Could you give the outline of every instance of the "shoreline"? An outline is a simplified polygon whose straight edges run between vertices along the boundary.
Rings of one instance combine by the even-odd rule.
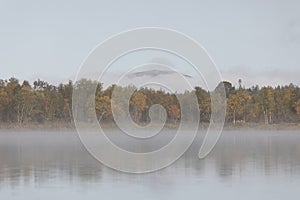
[[[23,130],[46,130],[61,131],[76,130],[75,125],[74,123],[60,122],[49,122],[45,123],[26,123],[22,124],[14,123],[1,123],[0,126],[0,132],[3,130],[7,131],[8,130],[12,131]],[[300,130],[300,124],[296,123],[291,123],[271,124],[267,125],[260,123],[247,123],[234,125],[231,123],[225,123],[224,126],[223,130]],[[104,129],[113,129],[118,128],[115,123],[101,123],[101,127]],[[166,123],[164,128],[171,129],[176,129],[178,128],[178,124],[170,123]],[[209,123],[202,123],[200,124],[199,125],[199,130],[205,130],[209,127]],[[88,128],[90,124],[87,123],[86,125]]]

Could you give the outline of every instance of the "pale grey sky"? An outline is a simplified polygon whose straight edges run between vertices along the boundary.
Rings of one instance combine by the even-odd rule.
[[[205,47],[218,66],[222,74],[223,78],[237,84],[237,79],[242,78],[246,86],[258,83],[262,85],[268,84],[272,85],[294,83],[300,85],[300,80],[298,76],[300,72],[300,1],[283,0],[279,1],[273,0],[223,1],[212,0],[208,1],[190,0],[180,1],[176,0],[168,1],[158,0],[144,1],[140,0],[124,1],[96,1],[56,0],[49,1],[33,0],[22,1],[8,0],[0,0],[0,79],[5,79],[14,76],[21,79],[33,80],[39,77],[53,83],[64,81],[74,77],[82,61],[96,45],[110,36],[119,32],[133,28],[148,26],[163,27],[174,29],[184,33],[194,38]]]

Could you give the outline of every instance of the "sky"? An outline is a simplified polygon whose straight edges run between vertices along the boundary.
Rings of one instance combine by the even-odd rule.
[[[298,76],[300,72],[300,1],[283,0],[279,1],[275,0],[221,1],[214,0],[206,1],[197,0],[173,1],[155,0],[148,1],[138,0],[124,1],[118,0],[100,1],[54,0],[50,1],[34,0],[21,1],[9,0],[0,0],[0,79],[6,79],[10,77],[14,77],[31,81],[40,78],[54,84],[67,81],[74,78],[81,64],[93,48],[110,36],[129,29],[141,27],[159,27],[177,30],[195,39],[205,48],[220,70],[222,78],[237,85],[239,79],[243,79],[243,84],[247,87],[254,85],[270,85],[274,86],[292,83],[300,85],[300,80]]]

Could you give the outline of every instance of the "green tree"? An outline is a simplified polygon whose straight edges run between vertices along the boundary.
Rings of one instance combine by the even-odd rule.
[[[200,121],[205,122],[209,122],[211,113],[211,101],[209,93],[203,89],[199,87],[195,87],[195,93],[197,97],[199,107],[200,115]]]
[[[4,85],[2,86],[0,86],[0,120],[2,120],[3,121],[5,117],[4,111],[7,109],[9,102],[9,100],[7,92],[5,90]]]

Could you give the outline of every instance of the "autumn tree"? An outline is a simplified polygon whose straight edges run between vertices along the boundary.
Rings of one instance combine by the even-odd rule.
[[[7,80],[0,80],[0,122],[18,123],[31,122],[37,122],[41,123],[50,121],[52,122],[59,121],[72,122],[73,116],[72,107],[75,102],[77,112],[83,113],[84,118],[82,120],[88,122],[94,119],[95,111],[99,120],[107,122],[114,122],[114,117],[112,114],[112,108],[120,116],[128,117],[132,116],[136,122],[141,123],[149,122],[149,109],[152,105],[159,104],[163,106],[156,111],[160,117],[165,117],[163,107],[166,111],[167,115],[167,120],[172,123],[176,123],[183,118],[194,122],[200,116],[200,123],[208,123],[212,112],[210,95],[214,95],[215,99],[220,103],[214,105],[221,105],[221,98],[216,98],[219,94],[225,93],[227,100],[227,108],[226,121],[235,123],[238,121],[259,123],[263,122],[267,124],[284,122],[287,123],[300,123],[300,90],[298,86],[292,84],[283,86],[278,86],[274,88],[269,86],[260,88],[257,86],[245,89],[239,81],[240,88],[236,89],[231,83],[224,81],[219,84],[214,91],[207,91],[199,87],[195,87],[193,91],[186,91],[182,93],[169,93],[161,89],[157,90],[150,88],[137,88],[133,86],[122,86],[112,85],[106,88],[100,83],[86,79],[78,80],[75,85],[70,81],[66,83],[55,86],[41,80],[34,81],[32,87],[27,80],[20,84],[18,79],[14,78]],[[73,102],[72,98],[73,90],[81,92],[79,97]],[[197,99],[197,103],[193,101],[194,94]],[[214,113],[219,109],[214,107]],[[182,115],[182,110],[188,111]]]
[[[148,108],[147,106],[146,99],[147,99],[146,95],[143,94],[139,92],[134,92],[131,99],[130,100],[130,107],[131,113],[135,121],[138,122],[141,120],[143,111],[147,109]]]
[[[296,119],[293,118],[295,118],[293,114],[293,105],[295,101],[297,101],[295,94],[295,89],[294,85],[290,84],[291,85],[282,87],[278,86],[274,91],[275,106],[274,111],[274,118],[275,118],[277,122],[292,122]]]
[[[275,105],[274,92],[272,87],[263,87],[261,90],[261,97],[260,102],[262,109],[264,115],[265,123],[266,124],[272,123],[272,119],[273,113],[275,109]]]
[[[96,97],[96,111],[98,119],[98,120],[102,120],[107,122],[108,121],[113,121],[113,117],[111,107],[111,100],[109,96],[100,96],[100,95]]]
[[[172,104],[171,106],[170,104],[168,111],[168,116],[169,114],[171,121],[172,119],[175,123],[179,122],[177,121],[180,120],[181,112],[177,105]]]
[[[17,113],[15,105],[17,104],[16,99],[17,101],[16,96],[18,93],[21,87],[19,83],[19,80],[15,78],[10,78],[5,88],[6,93],[8,98],[8,102],[4,112],[5,117],[5,121],[9,122],[13,122],[17,121]]]
[[[32,89],[29,84],[28,82],[24,81],[21,87],[21,88],[15,96],[16,101],[15,104],[17,117],[17,121],[20,125],[21,124],[29,119],[30,119],[32,112],[36,102],[36,99]]]
[[[236,124],[237,118],[237,117],[243,121],[244,122],[246,122],[246,111],[247,105],[249,101],[251,98],[249,94],[245,91],[243,90],[239,90],[234,94],[230,94],[228,99],[227,102],[227,108],[228,108],[227,112],[227,116],[232,119],[233,123]],[[242,120],[241,118],[242,116]]]
[[[62,112],[61,114],[66,121],[72,121],[73,116],[72,109],[72,100],[73,86],[74,88],[72,81],[70,81],[66,84],[60,84],[58,88],[58,92],[59,92],[61,96],[63,101],[62,104]],[[82,82],[81,84],[83,84]]]
[[[300,115],[300,98],[299,100],[295,101],[293,105],[293,107],[295,110],[298,116]]]

